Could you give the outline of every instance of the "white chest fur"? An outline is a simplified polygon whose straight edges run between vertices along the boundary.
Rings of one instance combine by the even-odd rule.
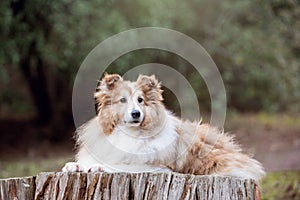
[[[113,133],[107,136],[102,133],[98,123],[98,119],[94,118],[78,131],[78,137],[79,143],[81,143],[79,151],[77,155],[77,161],[83,164],[88,165],[103,164],[107,165],[124,164],[167,164],[172,161],[176,155],[177,135],[173,118],[170,116],[165,122],[163,127],[159,127],[155,130],[151,130],[151,132],[147,134],[138,132],[140,130],[130,130],[125,127],[116,127]]]

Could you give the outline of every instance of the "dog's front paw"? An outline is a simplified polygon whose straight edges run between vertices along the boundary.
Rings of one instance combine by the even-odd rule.
[[[68,164],[67,162],[63,168],[62,167],[62,172],[86,172],[85,167],[82,165],[76,162],[68,162]]]
[[[165,173],[169,172],[173,172],[171,169],[167,168],[162,168],[156,172],[160,172]]]
[[[101,165],[97,164],[98,165],[95,165],[89,168],[88,171],[89,173],[93,173],[102,172],[104,171],[103,167]]]
[[[164,166],[160,166],[156,168],[158,169],[155,170],[155,172],[164,173],[172,172],[172,169],[168,168],[170,167]]]

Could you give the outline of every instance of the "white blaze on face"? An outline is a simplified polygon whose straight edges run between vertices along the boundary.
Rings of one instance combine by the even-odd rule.
[[[142,92],[133,88],[131,88],[132,92],[130,97],[128,97],[127,106],[127,111],[125,114],[125,119],[126,125],[135,126],[139,126],[143,120],[144,118],[144,113],[141,107],[142,106],[144,102],[139,100],[142,98]]]

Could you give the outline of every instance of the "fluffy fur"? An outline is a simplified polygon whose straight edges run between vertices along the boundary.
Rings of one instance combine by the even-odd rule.
[[[240,147],[234,142],[233,137],[223,133],[217,129],[206,124],[181,120],[174,116],[164,108],[161,86],[154,76],[146,76],[140,75],[136,82],[124,81],[121,76],[114,74],[106,74],[100,83],[95,94],[95,98],[98,105],[98,115],[78,129],[76,137],[78,147],[78,151],[76,157],[76,162],[66,164],[62,171],[101,171],[114,172],[118,171],[133,172],[156,171],[169,170],[181,173],[190,173],[200,175],[218,175],[233,176],[243,178],[251,178],[259,182],[264,173],[262,166],[259,162],[249,156],[242,153]]]

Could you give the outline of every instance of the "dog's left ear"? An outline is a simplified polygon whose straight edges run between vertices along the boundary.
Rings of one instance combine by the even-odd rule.
[[[137,80],[137,84],[140,85],[140,86],[142,90],[145,94],[148,100],[153,101],[163,101],[161,86],[161,83],[159,82],[158,81],[154,75],[148,76],[143,75],[139,75],[138,79]]]

